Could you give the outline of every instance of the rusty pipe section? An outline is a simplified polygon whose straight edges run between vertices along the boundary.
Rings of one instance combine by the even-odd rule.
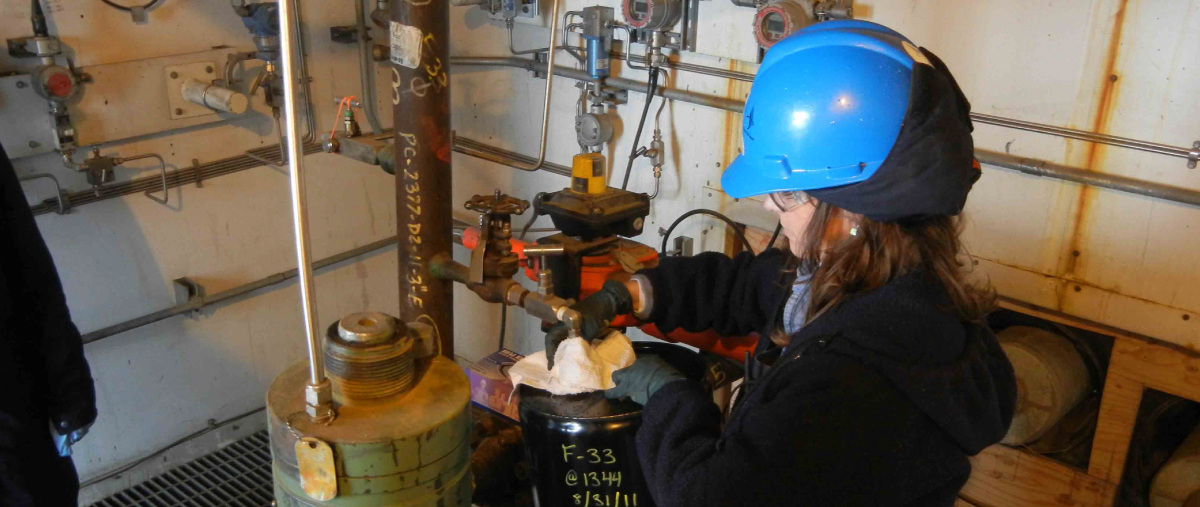
[[[569,337],[579,337],[581,326],[580,314],[569,306],[574,302],[549,294],[544,294],[526,289],[510,278],[488,278],[482,283],[472,283],[469,267],[455,261],[447,254],[441,254],[430,260],[430,269],[434,277],[444,280],[461,283],[474,292],[484,301],[520,307],[529,314],[546,322],[552,323],[565,322],[569,329]]]
[[[397,192],[400,317],[403,322],[425,322],[433,327],[444,356],[453,359],[453,287],[451,281],[433,277],[429,261],[439,254],[448,255],[452,247],[451,187],[451,157],[452,145],[449,78],[449,1],[424,2],[394,1],[389,4],[392,44],[391,58],[393,87],[394,162]]]

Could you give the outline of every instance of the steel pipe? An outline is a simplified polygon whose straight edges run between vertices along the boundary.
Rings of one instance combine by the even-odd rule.
[[[533,165],[521,169],[529,171],[537,170],[544,164],[545,160],[552,92],[553,74],[547,73],[545,89],[539,153],[537,160]],[[553,5],[551,16],[550,37],[548,48],[557,48],[558,37],[559,6],[563,0],[551,0]],[[555,56],[557,51],[548,49],[546,68],[554,69]]]
[[[1005,168],[1036,176],[1047,177],[1115,190],[1178,203],[1200,206],[1200,191],[1166,185],[1165,184],[1098,172],[1057,164],[1042,160],[1024,158],[985,150],[975,149],[975,157],[982,164]]]
[[[976,158],[982,163],[1016,170],[1030,174],[1069,181],[1191,205],[1200,205],[1200,191],[1166,185],[1159,183],[1081,169],[1040,160],[1023,158],[976,149]],[[683,90],[664,90],[660,89],[662,95],[675,100],[741,113],[744,105],[743,101],[705,95]],[[544,72],[545,67],[537,62],[520,58],[471,57],[451,59],[453,64],[467,66],[504,66]],[[644,93],[644,84],[617,78],[608,78],[604,82],[614,88]],[[578,80],[591,81],[585,72],[557,67],[554,74]]]
[[[179,315],[195,311],[268,287],[285,282],[297,276],[299,269],[290,269],[275,274],[210,295],[201,297],[155,312],[83,334],[83,344],[91,343]],[[396,243],[397,236],[392,236],[317,261],[312,265],[313,269],[320,269],[397,244]]]
[[[367,20],[363,0],[353,0],[355,4],[355,10],[358,33],[358,45],[360,61],[360,77],[362,92],[362,108],[372,130],[372,134],[379,135],[383,130],[376,114],[377,101],[374,76],[375,64],[372,54],[372,47],[368,33]]]
[[[470,139],[456,135],[454,139],[454,151],[471,156],[503,165],[527,171],[537,161],[532,157],[505,150]],[[564,176],[570,177],[572,168],[549,162],[543,161],[540,169]]]
[[[744,101],[695,93],[689,91],[659,87],[655,94],[671,99],[741,113],[744,106]],[[513,57],[455,57],[450,60],[453,66],[504,66],[523,69],[533,72],[545,72],[547,65],[532,60]],[[609,77],[602,80],[604,84],[602,88],[606,92],[621,91],[632,91],[644,93],[647,87],[646,83],[617,77]],[[554,75],[590,82],[596,81],[583,70],[560,67],[554,67]]]
[[[448,255],[453,246],[450,230],[452,226],[451,161],[452,144],[449,63],[450,32],[449,27],[450,5],[444,1],[422,2],[395,1],[390,3],[389,19],[393,30],[401,36],[403,45],[392,48],[392,78],[398,94],[393,96],[394,161],[398,237],[400,319],[405,322],[425,322],[434,328],[443,355],[452,359],[454,354],[453,283],[437,279],[430,273],[429,260],[440,254]]]
[[[972,121],[1032,132],[1054,135],[1062,137],[1115,146],[1187,159],[1193,167],[1200,158],[1200,141],[1190,149],[1151,142],[1097,133],[1006,118],[978,113],[971,113]]]
[[[303,169],[303,152],[298,121],[299,115],[297,87],[296,57],[301,56],[297,40],[299,34],[295,24],[295,11],[291,1],[279,2],[281,69],[283,84],[287,151],[294,232],[301,299],[309,360],[306,398],[308,415],[316,419],[328,419],[332,417],[332,391],[324,371],[322,345],[315,300],[311,259],[311,244],[308,235],[308,220],[306,204],[306,188]]]
[[[969,114],[974,122],[1086,141],[1187,159],[1189,168],[1193,168],[1200,160],[1200,141],[1196,142],[1191,149],[1146,141],[1026,121],[1007,118],[975,112]],[[665,66],[678,70],[742,81],[752,82],[755,74],[684,63],[668,61]],[[644,64],[645,58],[615,50],[611,54],[618,59],[623,58]]]

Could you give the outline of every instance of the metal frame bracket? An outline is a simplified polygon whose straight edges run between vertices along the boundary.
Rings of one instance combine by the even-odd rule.
[[[173,285],[176,305],[184,305],[198,300],[202,306],[206,294],[203,286],[197,282],[187,277],[173,279]],[[203,313],[199,308],[188,312],[188,317],[194,319],[199,319]]]

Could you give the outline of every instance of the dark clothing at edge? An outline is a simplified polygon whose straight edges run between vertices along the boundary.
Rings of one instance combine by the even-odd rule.
[[[786,349],[761,339],[731,417],[724,429],[718,408],[695,381],[678,381],[667,384],[647,401],[637,439],[640,462],[656,503],[661,507],[818,505],[951,506],[970,472],[968,458],[1002,439],[1012,419],[1016,390],[1012,367],[988,328],[961,321],[949,310],[950,302],[939,282],[919,269],[875,290],[853,297],[793,334]],[[759,332],[766,338],[791,288],[784,274],[787,253],[775,250],[755,256],[746,252],[733,258],[711,252],[690,258],[663,258],[657,268],[643,271],[653,286],[654,301],[650,320],[666,333],[680,327],[691,332],[712,329],[729,336]]]
[[[4,389],[4,400],[0,405],[0,506],[75,506],[80,486],[71,457],[60,457],[52,439],[50,427],[52,420],[59,434],[67,434],[91,424],[97,415],[93,380],[85,357],[80,334],[72,322],[56,269],[8,158],[0,147],[0,320],[0,384]]]

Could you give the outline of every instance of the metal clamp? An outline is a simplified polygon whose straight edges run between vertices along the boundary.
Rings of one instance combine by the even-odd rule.
[[[1188,155],[1189,160],[1187,165],[1189,169],[1193,169],[1197,167],[1197,162],[1200,161],[1200,141],[1195,141],[1193,144],[1193,150]]]

